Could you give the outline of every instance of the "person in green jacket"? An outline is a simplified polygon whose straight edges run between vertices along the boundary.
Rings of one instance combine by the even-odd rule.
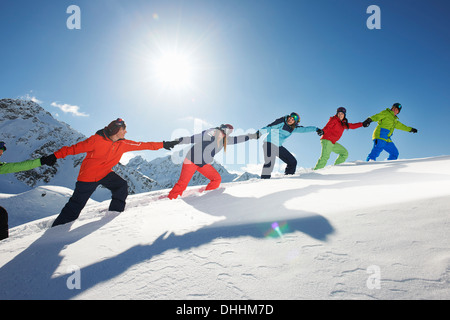
[[[47,165],[52,166],[56,163],[56,158],[52,153],[52,155],[39,158],[16,163],[8,163],[0,162],[0,174],[4,174],[30,170],[39,167],[44,164]],[[8,216],[6,209],[0,206],[0,241],[9,237]],[[6,146],[4,142],[0,140],[0,158],[6,150]]]
[[[395,128],[412,133],[418,133],[417,129],[405,125],[399,121],[397,115],[401,112],[402,106],[400,103],[394,103],[390,110],[389,108],[377,114],[370,117],[363,122],[363,127],[368,127],[372,121],[379,122],[373,133],[373,147],[366,160],[367,161],[375,161],[383,150],[389,153],[388,160],[396,160],[400,156],[397,148],[391,139]]]

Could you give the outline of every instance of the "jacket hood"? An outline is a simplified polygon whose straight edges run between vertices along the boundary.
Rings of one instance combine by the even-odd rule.
[[[99,135],[103,137],[106,137],[106,135],[104,131],[104,129],[101,129],[97,131],[96,134],[97,135]]]
[[[101,129],[97,131],[96,134],[97,135],[98,135],[104,138],[104,139],[112,141],[108,135],[106,134],[105,129]]]
[[[112,139],[106,134],[105,129],[101,129],[97,131],[96,134],[97,135],[101,136],[102,137],[107,140],[112,141]],[[116,141],[124,140],[126,139],[120,139]]]
[[[387,108],[386,111],[390,112],[395,118],[399,118],[397,117],[399,116],[395,115],[394,111],[390,108]]]

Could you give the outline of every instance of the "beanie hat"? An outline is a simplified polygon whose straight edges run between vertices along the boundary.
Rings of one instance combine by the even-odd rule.
[[[4,142],[2,141],[0,141],[0,150],[6,151],[7,148],[6,147]]]
[[[116,135],[121,127],[126,128],[126,125],[123,119],[119,118],[110,123],[107,127],[104,128],[105,133],[109,136]]]
[[[225,135],[228,135],[232,133],[234,129],[232,125],[228,124],[222,124],[218,129],[222,131]]]
[[[342,112],[342,114],[343,112],[345,117],[346,113],[346,109],[344,107],[340,107],[338,108],[336,113]]]

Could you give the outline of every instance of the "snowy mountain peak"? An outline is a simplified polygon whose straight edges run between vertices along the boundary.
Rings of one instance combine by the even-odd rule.
[[[18,162],[43,156],[51,153],[66,145],[74,144],[86,137],[68,125],[55,119],[46,111],[35,102],[16,99],[0,99],[0,130],[2,139],[8,146],[8,151],[3,155],[1,160],[5,162]],[[0,192],[7,193],[15,193],[27,191],[34,187],[50,183],[71,188],[73,187],[72,177],[76,175],[76,170],[79,166],[83,157],[79,155],[69,161],[65,160],[60,161],[53,167],[43,166],[33,170],[12,174],[4,175],[0,181]],[[64,177],[60,176],[64,172]]]
[[[0,108],[4,117],[10,120],[13,120],[19,118],[25,119],[30,118],[38,117],[44,115],[51,118],[52,116],[36,103],[30,100],[12,99],[0,99]]]

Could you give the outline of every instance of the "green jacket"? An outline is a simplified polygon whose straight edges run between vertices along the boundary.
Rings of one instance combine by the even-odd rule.
[[[14,173],[17,172],[30,170],[41,166],[41,163],[39,157],[38,159],[23,161],[24,162],[10,163],[6,163],[0,162],[0,174]]]
[[[389,142],[393,142],[390,138],[395,130],[393,129],[398,129],[409,132],[412,128],[401,123],[398,118],[391,109],[388,108],[377,114],[370,117],[373,121],[379,122],[373,133],[372,139],[380,139]]]

